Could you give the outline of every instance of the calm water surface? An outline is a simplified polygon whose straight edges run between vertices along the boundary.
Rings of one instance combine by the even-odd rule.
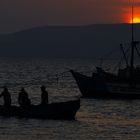
[[[81,100],[81,107],[76,116],[76,121],[64,121],[44,120],[28,119],[6,118],[0,117],[0,140],[52,140],[94,140],[111,140],[109,139],[118,140],[140,140],[140,102],[137,100],[129,101],[125,101],[117,100],[119,101],[109,100],[81,99]],[[0,87],[7,85],[12,95],[12,104],[17,104],[17,98],[18,92],[21,87],[25,87],[28,92],[33,104],[38,104],[40,101],[40,85],[44,84],[47,88],[49,93],[49,102],[56,102],[72,100],[76,98],[80,95],[80,93],[75,82],[70,73],[67,72],[70,68],[81,71],[85,72],[85,74],[90,75],[92,74],[91,71],[94,70],[95,61],[91,59],[31,59],[6,59],[2,58],[0,61]],[[0,105],[4,102],[0,99]]]

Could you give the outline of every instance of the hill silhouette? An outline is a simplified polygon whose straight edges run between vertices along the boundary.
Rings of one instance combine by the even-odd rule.
[[[131,25],[129,24],[98,24],[96,25],[83,26],[75,27],[62,27],[64,26],[41,27],[30,29],[18,32],[2,35],[0,35],[0,56],[35,56],[56,57],[89,57],[98,58],[98,57],[103,55],[114,48],[118,48],[119,51],[119,44],[124,42],[125,43],[129,43],[130,40],[131,42]],[[135,27],[135,38],[140,41],[140,24],[136,24]]]

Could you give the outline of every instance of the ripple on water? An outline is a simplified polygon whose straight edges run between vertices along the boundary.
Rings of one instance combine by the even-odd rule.
[[[140,140],[140,102],[136,100],[133,101],[109,100],[81,99],[81,107],[76,116],[76,121],[62,121],[44,120],[28,119],[6,118],[0,117],[0,140],[45,140],[43,139],[52,140],[91,140],[108,140],[112,139],[117,140]],[[0,87],[6,84],[8,87],[12,95],[12,103],[17,105],[17,98],[18,92],[21,87],[25,87],[28,92],[33,104],[37,104],[40,103],[40,85],[46,85],[49,93],[49,102],[57,102],[76,99],[75,98],[81,94],[80,93],[74,80],[69,72],[65,74],[59,79],[58,83],[55,75],[62,72],[67,71],[66,67],[67,68],[77,69],[81,71],[90,71],[94,69],[95,60],[89,59],[52,59],[36,59],[28,60],[12,59],[8,60],[2,59],[0,61]],[[3,100],[0,100],[1,105]],[[90,75],[92,73],[87,73]]]

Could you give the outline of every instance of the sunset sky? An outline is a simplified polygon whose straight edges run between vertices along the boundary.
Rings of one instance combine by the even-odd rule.
[[[126,23],[130,22],[131,18],[131,14],[130,1],[133,1],[131,0],[1,0],[0,3],[0,33],[7,32],[11,32],[21,30],[38,26],[53,25],[79,25],[109,23]],[[140,14],[140,0],[135,0],[135,20],[139,22]]]

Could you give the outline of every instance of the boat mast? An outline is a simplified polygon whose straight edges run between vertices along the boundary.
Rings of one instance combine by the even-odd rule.
[[[134,35],[134,19],[133,21],[134,17],[134,6],[132,2],[132,24],[131,22],[132,26],[132,36],[131,49],[131,53],[130,66],[130,78],[133,78],[133,74],[134,64],[134,50],[135,46]]]

